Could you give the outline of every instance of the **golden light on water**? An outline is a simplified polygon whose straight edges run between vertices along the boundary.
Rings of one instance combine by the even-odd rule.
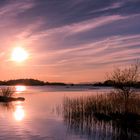
[[[14,117],[16,121],[22,121],[23,120],[25,116],[25,112],[22,105],[17,105],[14,112]]]
[[[25,61],[28,57],[29,56],[27,52],[24,48],[20,47],[16,47],[18,48],[14,48],[13,52],[12,50],[11,60],[13,61],[20,62]]]
[[[15,85],[16,93],[20,93],[26,90],[26,86],[21,85],[17,85],[16,87]]]

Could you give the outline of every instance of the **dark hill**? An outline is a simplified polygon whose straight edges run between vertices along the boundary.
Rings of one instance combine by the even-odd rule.
[[[9,85],[7,86],[12,85],[18,85],[22,84],[21,85],[33,86],[37,86],[52,85],[57,85],[62,86],[67,85],[65,83],[55,82],[49,83],[51,82],[46,82],[35,79],[14,79],[14,80],[0,81],[0,85]]]

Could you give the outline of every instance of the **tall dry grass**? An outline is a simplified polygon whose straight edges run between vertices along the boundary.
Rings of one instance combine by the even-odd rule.
[[[12,87],[4,87],[0,89],[0,96],[5,97],[13,97],[15,92],[14,88]]]
[[[102,139],[112,139],[116,140],[123,139],[134,139],[138,140],[139,139],[140,129],[140,96],[138,95],[129,98],[128,103],[127,110],[128,112],[126,113],[124,98],[118,94],[113,93],[109,94],[92,95],[85,97],[81,97],[75,98],[65,97],[63,103],[62,107],[63,111],[62,113],[64,120],[64,121],[68,127],[67,129],[70,131],[78,132],[78,133],[86,135],[91,136],[91,138],[96,137],[102,137]]]
[[[107,94],[93,95],[87,97],[71,98],[65,97],[63,104],[63,114],[66,116],[71,116],[75,117],[75,116],[79,117],[91,115],[101,115],[110,116],[120,114],[124,114],[126,113],[125,104],[123,97],[118,95],[119,94],[113,93],[109,93],[111,94]],[[131,97],[128,99],[127,112],[129,114],[135,114],[140,115],[140,96],[138,95],[136,96]]]

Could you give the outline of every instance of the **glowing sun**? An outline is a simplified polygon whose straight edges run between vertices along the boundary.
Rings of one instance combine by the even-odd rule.
[[[12,61],[20,62],[24,61],[28,58],[28,54],[26,50],[24,48],[18,47],[16,48],[14,48],[13,52],[12,50],[12,54],[11,57]]]

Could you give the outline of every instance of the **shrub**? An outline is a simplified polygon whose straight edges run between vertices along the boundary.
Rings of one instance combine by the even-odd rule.
[[[0,96],[7,97],[13,97],[15,92],[14,88],[10,87],[4,87],[0,89]]]

